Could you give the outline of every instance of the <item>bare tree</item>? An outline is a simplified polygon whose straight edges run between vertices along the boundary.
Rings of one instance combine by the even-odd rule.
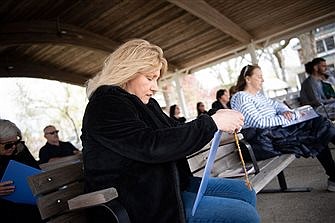
[[[214,66],[210,67],[210,72],[215,75],[217,79],[221,82],[220,85],[224,85],[224,79],[222,75],[222,74],[224,70],[222,69],[223,67],[222,68],[223,63],[220,63]]]
[[[298,36],[298,38],[300,42],[301,47],[300,54],[300,59],[302,64],[304,64],[311,60],[317,56],[315,42],[315,36],[314,31],[310,31],[310,32],[305,33]]]
[[[42,128],[43,125],[52,124],[59,127],[67,138],[73,138],[76,144],[80,144],[80,129],[83,112],[86,102],[84,91],[80,92],[73,89],[73,87],[63,83],[59,83],[61,87],[57,87],[57,92],[53,92],[51,91],[47,93],[48,97],[38,97],[30,93],[25,82],[18,81],[16,84],[16,89],[12,89],[15,94],[11,96],[17,103],[15,110],[17,114],[18,121],[26,138],[27,144],[31,145],[30,148],[40,148],[41,142],[43,139]],[[35,150],[31,152],[34,153],[36,158],[37,151]],[[36,132],[40,132],[40,134],[36,134]],[[37,127],[39,131],[36,131]]]
[[[288,45],[290,41],[290,39],[286,39],[288,40],[283,40],[283,43],[278,45],[277,46],[273,48],[273,54],[276,58],[278,62],[279,67],[281,71],[282,80],[286,82],[287,82],[286,74],[285,69],[285,57],[283,55],[282,50],[286,48]]]

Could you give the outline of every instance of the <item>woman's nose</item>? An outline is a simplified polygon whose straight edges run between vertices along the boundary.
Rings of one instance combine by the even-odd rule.
[[[158,91],[158,85],[157,81],[153,81],[151,88],[152,91]]]

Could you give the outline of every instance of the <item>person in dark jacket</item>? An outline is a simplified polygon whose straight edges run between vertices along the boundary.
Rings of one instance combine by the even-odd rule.
[[[74,155],[80,153],[80,151],[74,146],[69,142],[60,141],[59,138],[58,134],[59,130],[58,130],[52,125],[48,125],[43,129],[44,135],[47,141],[45,145],[40,149],[39,154],[39,163],[42,164],[62,157]]]
[[[309,74],[308,78],[304,80],[301,86],[300,95],[300,100],[302,105],[309,105],[313,106],[318,113],[332,120],[335,120],[335,99],[332,94],[334,92],[331,85],[324,79],[330,75],[326,74],[327,68],[326,60],[322,58],[314,58],[312,61],[305,64],[305,71]]]
[[[186,118],[181,116],[180,115],[181,111],[180,113],[180,107],[178,105],[174,104],[175,105],[171,105],[169,110],[169,114],[170,118],[174,119],[176,121],[181,123],[185,123],[186,122]]]
[[[230,133],[243,126],[243,117],[239,112],[227,109],[218,111],[214,116],[203,115],[196,119],[187,123],[181,124],[168,117],[162,110],[158,103],[152,97],[158,89],[157,80],[167,71],[167,63],[160,48],[144,40],[134,39],[123,44],[106,59],[102,72],[87,82],[87,94],[89,99],[83,119],[82,136],[85,185],[87,191],[93,191],[114,186],[117,190],[119,202],[125,207],[132,223],[163,223],[196,222],[203,220],[207,222],[259,222],[259,217],[255,207],[256,203],[256,198],[254,190],[250,191],[242,180],[210,178],[208,188],[194,216],[191,216],[191,211],[201,178],[196,178],[192,176],[186,157],[202,148],[209,143],[218,129]],[[94,221],[99,223],[99,216],[93,216]]]
[[[230,108],[228,106],[230,97],[229,92],[227,89],[218,89],[216,93],[216,101],[213,102],[212,105],[211,109],[208,112],[209,116],[210,115],[214,114],[217,110],[222,109],[226,109]]]
[[[28,149],[25,145],[23,141],[21,141],[22,137],[21,132],[17,126],[13,123],[8,120],[0,119],[0,180],[3,175],[10,160],[14,160],[27,165],[40,169],[38,164]],[[15,188],[15,182],[11,181],[6,181],[4,182],[0,182],[0,202],[1,218],[8,221],[12,223],[31,222],[42,222],[38,209],[36,205],[32,205],[16,203],[6,200],[1,197],[8,195],[14,192]]]

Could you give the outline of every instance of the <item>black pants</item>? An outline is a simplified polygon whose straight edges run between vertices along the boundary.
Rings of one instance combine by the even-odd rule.
[[[322,165],[325,170],[327,175],[329,176],[329,180],[334,181],[335,183],[335,163],[330,150],[327,146],[327,148],[322,150],[317,156],[317,158]]]
[[[14,203],[0,198],[0,200],[1,218],[4,219],[11,220],[8,222],[15,223],[29,222],[38,223],[43,222],[41,219],[38,209],[36,205],[30,205]]]

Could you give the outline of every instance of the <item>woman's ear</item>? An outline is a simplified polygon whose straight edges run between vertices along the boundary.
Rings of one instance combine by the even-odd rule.
[[[245,78],[246,83],[249,83],[250,82],[250,78],[251,77],[247,76]]]

